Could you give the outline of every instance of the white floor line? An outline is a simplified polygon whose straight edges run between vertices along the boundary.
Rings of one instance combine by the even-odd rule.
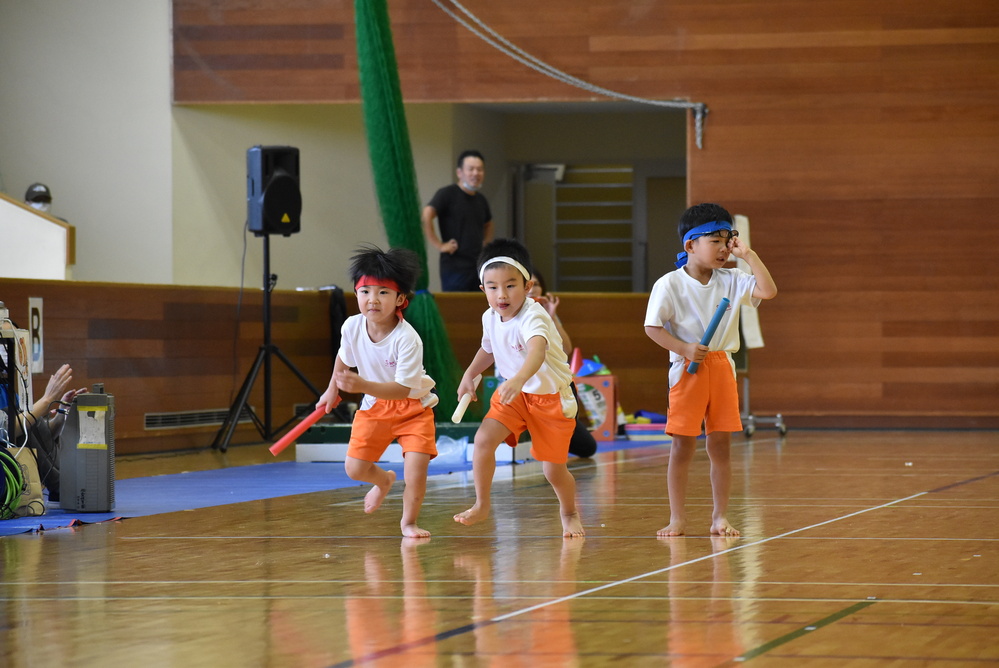
[[[756,546],[863,514],[882,509],[926,495],[929,492],[921,492],[916,494],[811,525],[766,538],[735,546],[731,548],[635,576],[589,589],[495,617],[489,621],[499,622],[540,609],[586,596],[604,590],[630,583],[714,558],[740,550]]]

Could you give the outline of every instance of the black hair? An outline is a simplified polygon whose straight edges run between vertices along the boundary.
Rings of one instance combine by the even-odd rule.
[[[458,155],[456,167],[460,169],[463,167],[463,163],[466,158],[470,157],[477,158],[484,163],[485,161],[483,156],[479,151],[475,150],[465,150]]]
[[[536,284],[540,287],[542,296],[543,295],[547,294],[547,291],[545,279],[542,273],[536,268],[533,268],[532,274],[535,280]]]
[[[389,279],[393,281],[399,286],[400,292],[408,296],[412,294],[417,279],[421,272],[421,266],[419,258],[414,251],[403,248],[394,248],[384,251],[374,245],[367,245],[356,249],[350,264],[349,274],[353,286],[364,276],[370,276],[381,279]]]
[[[493,264],[499,264],[490,262],[493,258],[505,256],[514,259],[526,268],[529,273],[533,273],[529,252],[521,243],[513,239],[505,238],[495,239],[484,246],[478,258],[479,273],[482,273],[483,268],[488,268]],[[530,278],[525,278],[525,283]]]
[[[701,203],[688,208],[681,216],[677,229],[681,242],[688,231],[703,224],[718,221],[732,223],[733,221],[731,214],[724,208],[718,204],[710,203]]]

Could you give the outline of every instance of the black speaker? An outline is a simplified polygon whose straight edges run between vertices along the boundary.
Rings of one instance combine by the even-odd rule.
[[[287,236],[300,231],[302,202],[299,186],[299,149],[286,146],[258,146],[250,147],[247,152],[247,185],[248,227],[255,235],[278,234]]]

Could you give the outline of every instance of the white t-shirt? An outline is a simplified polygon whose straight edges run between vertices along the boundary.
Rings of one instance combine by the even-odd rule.
[[[739,309],[742,305],[757,307],[762,300],[753,298],[752,294],[757,282],[753,275],[737,269],[715,269],[707,284],[701,284],[682,268],[668,273],[656,281],[651,292],[645,319],[645,326],[665,327],[677,338],[686,342],[699,342],[722,299],[727,297],[731,302],[708,346],[713,351],[725,351],[730,354],[739,350]],[[682,357],[671,351],[670,360],[673,365],[683,361]]]
[[[486,352],[493,355],[497,375],[503,378],[512,378],[522,367],[527,357],[527,341],[535,336],[543,336],[547,342],[545,360],[537,373],[524,384],[522,392],[541,395],[561,393],[568,388],[572,380],[572,376],[560,336],[549,313],[529,296],[517,315],[507,322],[503,322],[500,315],[491,308],[486,310],[482,317],[483,331],[481,346]]]
[[[390,334],[377,343],[373,342],[366,331],[366,322],[363,315],[358,314],[347,318],[341,329],[341,345],[337,355],[343,363],[351,367],[356,367],[361,378],[373,382],[394,382],[411,389],[409,398],[420,399],[424,407],[437,405],[438,397],[430,391],[436,383],[426,372],[423,365],[423,345],[420,336],[412,326],[403,319]],[[364,394],[360,410],[366,410],[374,404],[375,398]]]

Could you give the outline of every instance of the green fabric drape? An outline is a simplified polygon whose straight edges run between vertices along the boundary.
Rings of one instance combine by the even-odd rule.
[[[355,0],[355,21],[363,113],[378,203],[390,246],[412,249],[420,258],[422,273],[417,285],[417,292],[406,311],[406,318],[419,332],[424,344],[424,363],[428,373],[435,379],[439,397],[438,416],[450,416],[457,405],[457,387],[463,370],[456,359],[434,298],[427,290],[429,280],[426,251],[420,218],[420,205],[414,165],[402,97],[386,0]],[[470,408],[469,417],[477,413]]]

